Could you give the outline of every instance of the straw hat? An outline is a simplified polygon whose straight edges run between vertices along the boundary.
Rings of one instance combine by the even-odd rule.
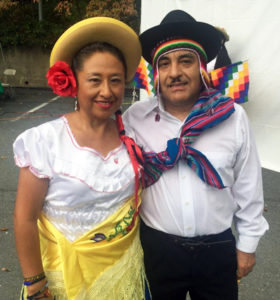
[[[95,17],[86,19],[75,24],[65,31],[56,42],[52,50],[50,58],[50,67],[57,61],[64,61],[71,66],[73,57],[80,49],[89,44],[95,42],[106,42],[118,48],[122,53],[126,62],[127,68],[127,81],[132,80],[138,66],[141,56],[141,46],[137,34],[126,24],[118,20],[107,17]]]

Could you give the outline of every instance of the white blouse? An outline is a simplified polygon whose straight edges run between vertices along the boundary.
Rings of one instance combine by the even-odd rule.
[[[105,157],[92,148],[79,146],[65,117],[57,119],[27,130],[18,136],[13,145],[15,162],[18,167],[28,167],[33,174],[39,178],[49,178],[49,186],[42,210],[50,222],[72,242],[114,213],[134,192],[134,173],[126,147],[122,144],[110,152]]]

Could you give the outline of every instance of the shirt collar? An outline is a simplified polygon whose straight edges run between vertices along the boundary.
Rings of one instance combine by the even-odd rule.
[[[144,117],[152,112],[157,112],[158,109],[160,111],[166,113],[164,107],[163,102],[162,104],[162,99],[159,97],[155,96],[153,97],[149,97],[148,100],[149,104],[147,105],[145,110],[144,113]]]

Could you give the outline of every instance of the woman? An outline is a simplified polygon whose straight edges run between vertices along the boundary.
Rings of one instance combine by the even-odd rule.
[[[141,52],[139,40],[133,30],[122,22],[109,18],[100,17],[87,19],[72,26],[57,41],[52,51],[50,61],[51,67],[47,75],[48,81],[54,92],[60,95],[77,97],[77,108],[74,112],[26,131],[17,138],[14,144],[15,161],[20,168],[17,199],[15,207],[14,222],[17,250],[24,278],[21,299],[145,299],[145,279],[142,252],[138,234],[139,180],[141,153],[132,140],[125,136],[119,110],[124,94],[125,82],[132,79],[140,60]],[[110,117],[116,112],[116,121]]]

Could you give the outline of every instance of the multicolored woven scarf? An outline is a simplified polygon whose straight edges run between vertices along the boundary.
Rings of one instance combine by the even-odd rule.
[[[201,93],[190,114],[184,124],[180,137],[168,140],[166,150],[159,153],[149,152],[144,153],[144,158],[145,162],[144,167],[144,187],[147,187],[156,182],[164,171],[172,168],[177,164],[180,159],[184,159],[194,172],[205,182],[210,185],[219,189],[225,188],[221,178],[216,170],[207,158],[199,151],[189,145],[193,144],[203,131],[217,125],[228,118],[234,111],[234,102],[231,98],[223,96],[218,90],[208,89]]]

